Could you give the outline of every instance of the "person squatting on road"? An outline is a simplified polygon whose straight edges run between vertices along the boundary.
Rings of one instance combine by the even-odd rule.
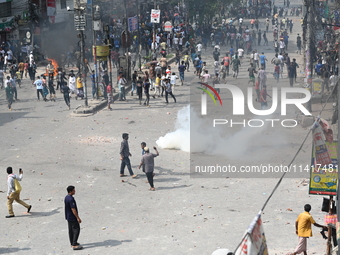
[[[22,189],[20,183],[17,181],[21,181],[23,177],[23,172],[21,168],[19,170],[19,176],[14,174],[13,175],[13,171],[12,167],[7,167],[7,172],[8,176],[7,181],[8,188],[7,195],[7,205],[9,213],[10,214],[5,217],[8,218],[15,217],[13,210],[13,202],[15,201],[23,206],[27,208],[27,213],[29,213],[33,205],[29,205],[24,202],[25,201],[20,200],[20,193]]]
[[[150,154],[149,149],[148,147],[144,147],[143,149],[145,153],[142,157],[141,162],[139,166],[139,170],[143,165],[143,171],[145,171],[148,181],[150,185],[150,190],[155,191],[155,187],[154,186],[153,181],[154,173],[153,175],[154,169],[154,158],[160,155],[156,147],[153,147],[156,153],[157,154],[151,153]]]
[[[70,243],[73,250],[81,250],[83,247],[78,243],[78,239],[80,232],[80,223],[82,222],[79,216],[76,202],[73,196],[74,195],[76,191],[74,186],[68,186],[67,188],[68,196],[67,194],[64,200],[65,208],[65,219],[66,219],[68,223],[68,227],[69,237]]]
[[[129,157],[132,156],[130,152],[129,151],[129,147],[128,140],[129,136],[127,133],[123,133],[122,135],[123,141],[121,142],[120,153],[121,166],[120,169],[120,177],[122,177],[126,176],[124,173],[125,166],[127,166],[129,172],[132,178],[138,177],[133,173],[131,166],[130,160]]]

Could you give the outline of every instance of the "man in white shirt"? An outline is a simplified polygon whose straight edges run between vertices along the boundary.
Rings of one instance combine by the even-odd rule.
[[[173,45],[175,49],[178,49],[178,46],[179,40],[175,34],[173,40]]]
[[[278,59],[280,60],[280,66],[281,66],[280,70],[281,74],[281,78],[283,78],[283,74],[284,64],[284,57],[281,53],[278,55]]]
[[[9,49],[7,52],[8,58],[8,62],[12,62],[13,60],[13,52]]]
[[[254,68],[259,67],[259,55],[257,51],[256,50],[254,51],[253,52],[250,57],[251,57],[251,60],[253,60]]]
[[[3,69],[4,67],[4,71],[6,74],[6,70],[8,63],[8,56],[9,55],[5,54],[4,61],[4,65]]]
[[[339,77],[332,72],[330,78],[329,77],[330,87],[330,88],[332,92],[339,79]]]
[[[202,48],[203,47],[200,41],[196,46],[197,52],[197,54],[200,58],[201,54]]]
[[[32,206],[25,203],[24,201],[20,200],[20,194],[21,188],[20,183],[16,188],[15,180],[17,181],[21,181],[23,177],[23,172],[21,168],[19,170],[19,176],[18,176],[14,174],[13,173],[12,167],[8,167],[7,170],[8,177],[7,182],[8,187],[7,196],[7,205],[9,213],[9,215],[5,217],[8,218],[15,217],[13,210],[13,202],[15,201],[23,206],[27,208],[27,213],[29,213],[32,207]]]
[[[236,51],[238,51],[238,56],[240,60],[243,58],[244,50],[241,48],[240,48]]]
[[[286,46],[284,41],[282,40],[280,40],[279,44],[280,50],[281,55],[284,51]]]
[[[44,99],[43,92],[43,82],[40,78],[40,76],[37,76],[37,80],[34,83],[35,87],[36,85],[37,93],[37,97],[39,102],[40,100],[40,99],[39,92]]]

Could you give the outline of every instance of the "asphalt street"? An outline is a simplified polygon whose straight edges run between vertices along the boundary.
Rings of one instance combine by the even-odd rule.
[[[141,156],[140,143],[144,141],[151,148],[159,138],[174,130],[178,111],[190,103],[190,87],[195,86],[198,79],[192,72],[187,72],[184,86],[177,86],[174,93],[178,102],[166,104],[164,98],[151,99],[150,107],[140,106],[136,97],[127,96],[128,102],[114,102],[112,112],[105,109],[90,117],[78,117],[71,114],[58,90],[56,102],[37,101],[35,89],[26,78],[18,92],[18,100],[13,105],[13,111],[8,111],[4,91],[0,91],[1,166],[3,173],[0,198],[1,232],[0,254],[136,254],[207,255],[219,248],[235,249],[251,221],[261,208],[276,183],[276,178],[257,178],[190,178],[190,153],[174,149],[159,149],[160,155],[156,160],[155,192],[149,191],[145,176],[138,168]],[[313,208],[311,212],[317,222],[323,224],[323,215],[320,211],[322,196],[308,196],[308,186],[304,181],[310,177],[307,171],[297,178],[293,175],[285,179],[269,203],[262,217],[270,254],[284,254],[293,250],[297,243],[294,224],[305,203],[310,203]],[[256,149],[253,143],[243,157],[233,158],[235,162],[253,163],[247,158],[287,164],[292,158],[307,131],[300,127],[289,130],[263,131],[256,135],[254,142],[261,142]],[[81,251],[74,251],[70,248],[63,201],[68,184],[77,187],[75,196],[82,221],[79,241],[85,248]],[[12,166],[16,173],[20,167],[24,172],[21,197],[25,202],[32,205],[31,213],[27,214],[25,208],[14,203],[15,218],[7,219],[6,194],[6,166]],[[121,136],[124,132],[131,134],[129,140],[133,170],[139,177],[135,179],[129,177],[119,178],[119,151]],[[303,59],[296,54],[295,38],[297,33],[301,33],[300,17],[294,17],[294,33],[290,35],[290,55],[297,58],[301,71],[303,66]],[[314,236],[309,241],[309,254],[323,254],[326,244],[318,233],[318,229],[314,229]],[[243,59],[239,79],[227,78],[242,87],[248,80],[249,55]],[[296,160],[304,164],[310,164],[311,138]],[[269,46],[256,47],[260,52],[264,51],[270,61],[273,57],[272,33],[268,32]],[[213,63],[212,49],[208,49],[203,56],[210,67]],[[71,99],[71,110],[84,102]],[[286,75],[279,86],[289,86]],[[288,115],[294,119],[297,113],[292,110]],[[221,53],[228,49],[222,46]]]

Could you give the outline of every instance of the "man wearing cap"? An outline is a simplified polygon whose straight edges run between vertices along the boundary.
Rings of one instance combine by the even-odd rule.
[[[154,191],[155,190],[153,182],[153,178],[154,174],[153,175],[154,169],[154,158],[160,155],[156,147],[153,147],[156,153],[157,154],[151,153],[150,154],[149,149],[148,147],[144,147],[144,151],[145,153],[142,157],[141,162],[139,166],[139,170],[143,164],[144,165],[147,178],[150,185],[150,190]]]
[[[120,171],[120,177],[122,177],[126,176],[124,173],[125,166],[127,166],[129,172],[132,178],[138,177],[133,173],[131,166],[129,157],[132,156],[129,150],[128,140],[129,136],[127,133],[123,133],[122,135],[123,141],[121,142],[120,153],[121,164]]]

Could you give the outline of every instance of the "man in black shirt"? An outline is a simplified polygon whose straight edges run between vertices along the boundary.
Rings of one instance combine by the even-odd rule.
[[[77,207],[76,202],[73,196],[75,193],[75,187],[73,186],[68,186],[67,189],[68,194],[65,198],[64,200],[65,208],[65,217],[68,222],[69,238],[73,250],[80,250],[83,248],[78,242],[77,243],[80,232],[80,225],[78,225],[82,222],[78,214],[78,210]]]
[[[106,69],[103,76],[104,86],[104,98],[107,99],[107,94],[106,90],[109,83],[110,83],[108,73]]]
[[[216,47],[215,50],[213,53],[213,57],[215,61],[218,61],[219,59],[220,53]]]
[[[122,177],[126,176],[124,173],[125,166],[127,166],[129,172],[132,178],[138,177],[133,173],[131,166],[130,159],[128,158],[132,156],[129,150],[129,146],[128,141],[129,136],[127,133],[123,133],[122,135],[123,141],[121,142],[120,153],[121,164],[120,173],[120,177]]]
[[[297,52],[301,55],[301,45],[302,43],[300,35],[298,33],[297,38],[297,42],[296,42],[298,50]]]

